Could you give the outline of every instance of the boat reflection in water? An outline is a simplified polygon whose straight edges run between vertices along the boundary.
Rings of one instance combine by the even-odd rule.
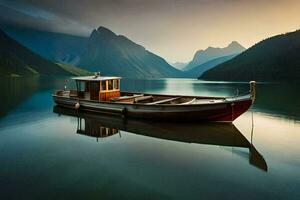
[[[93,137],[96,137],[98,142],[98,138],[103,138],[107,137],[120,133],[118,129],[112,127],[108,127],[104,126],[96,120],[89,118],[83,118],[78,116],[77,121],[77,133],[80,134]]]
[[[256,149],[233,124],[221,123],[169,123],[130,119],[107,115],[98,115],[94,113],[82,112],[75,111],[74,109],[68,109],[57,106],[54,107],[54,112],[58,114],[67,115],[77,117],[78,122],[77,127],[77,133],[97,138],[105,138],[117,134],[121,134],[120,130],[140,135],[162,139],[182,142],[203,144],[223,146],[245,148],[249,150],[248,156],[250,164],[264,171],[268,170],[266,162],[261,154]],[[251,137],[254,135],[251,132]]]

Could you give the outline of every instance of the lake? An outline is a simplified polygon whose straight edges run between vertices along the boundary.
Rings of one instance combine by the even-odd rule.
[[[1,199],[296,199],[300,199],[300,103],[299,85],[278,83],[257,83],[257,100],[252,108],[236,120],[232,125],[199,123],[188,124],[156,122],[143,122],[131,120],[125,122],[120,119],[105,116],[81,115],[54,107],[51,96],[54,89],[75,86],[66,78],[35,77],[37,78],[24,78],[0,79],[1,96],[0,113],[0,189]],[[249,83],[212,82],[188,79],[171,79],[139,80],[123,79],[120,88],[125,91],[190,95],[232,96],[249,91]]]

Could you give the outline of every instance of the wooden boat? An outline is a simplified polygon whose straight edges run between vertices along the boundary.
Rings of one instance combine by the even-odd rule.
[[[56,104],[65,107],[80,110],[117,115],[128,118],[139,118],[155,120],[176,121],[206,121],[231,122],[248,110],[255,100],[255,81],[250,81],[250,92],[246,95],[231,97],[212,97],[194,96],[168,95],[141,93],[123,92],[120,91],[120,77],[105,77],[97,74],[94,76],[75,77],[71,79],[76,80],[76,90],[59,90],[54,92],[53,99]]]
[[[208,122],[206,123],[176,123],[139,120],[140,119],[129,119],[111,115],[100,115],[96,113],[77,111],[73,109],[69,109],[58,106],[55,106],[53,110],[57,114],[77,117],[77,133],[99,139],[100,138],[106,138],[117,134],[121,134],[121,130],[135,134],[161,139],[181,142],[192,143],[233,147],[237,147],[233,153],[241,153],[239,150],[240,148],[249,150],[248,159],[249,157],[249,163],[265,171],[268,169],[267,164],[263,157],[256,149],[233,124]]]

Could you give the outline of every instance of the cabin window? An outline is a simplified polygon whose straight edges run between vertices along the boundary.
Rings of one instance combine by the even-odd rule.
[[[101,81],[101,90],[106,90],[106,81]]]
[[[77,125],[77,129],[84,132],[85,130],[85,119],[83,118],[78,118]]]
[[[113,80],[113,89],[115,90],[119,89],[119,80]]]
[[[85,92],[89,92],[89,83],[87,82],[85,82]]]
[[[90,82],[90,86],[91,92],[99,92],[99,82]]]
[[[78,81],[78,91],[84,92],[86,89],[86,83],[83,81]]]
[[[108,90],[113,90],[113,80],[109,80],[108,83]]]
[[[100,134],[103,135],[104,135],[106,128],[101,126],[100,129]]]

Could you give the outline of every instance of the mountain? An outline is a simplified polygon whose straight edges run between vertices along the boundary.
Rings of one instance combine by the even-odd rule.
[[[180,75],[180,71],[174,68],[170,65],[162,58],[148,51],[143,47],[135,43],[124,36],[120,35],[117,35],[108,29],[100,26],[98,29],[93,31],[90,35],[86,50],[80,58],[80,62],[79,65],[90,71],[99,71],[105,75],[116,75],[125,77],[146,78],[173,77],[177,77]]]
[[[55,63],[59,66],[64,70],[68,72],[73,75],[78,76],[90,76],[94,75],[94,72],[91,72],[80,68],[75,66],[64,63]]]
[[[31,51],[14,40],[9,37],[1,30],[0,31],[0,76],[11,76],[34,75],[40,74],[47,75],[70,75],[70,73],[64,70],[57,65],[45,59]]]
[[[196,52],[194,56],[192,61],[184,68],[185,71],[189,70],[206,62],[215,58],[232,55],[234,54],[238,54],[244,51],[245,49],[245,48],[235,41],[234,41],[228,45],[228,46],[224,48],[220,48],[208,47],[208,48],[204,50],[200,50]]]
[[[71,65],[75,65],[79,63],[79,59],[85,48],[88,41],[88,37],[82,37],[59,33],[35,30],[27,28],[23,28],[14,26],[2,26],[3,31],[12,38],[28,48],[34,52],[47,59],[52,61],[71,64]]]
[[[187,64],[188,63],[180,62],[177,62],[170,64],[175,68],[179,70],[181,70],[185,68]]]
[[[263,81],[300,81],[300,58],[299,54],[300,50],[300,30],[275,36],[264,40],[256,44],[231,60],[219,65],[203,74],[200,78],[208,80],[217,80],[240,81],[248,81],[252,80]]]
[[[183,72],[185,77],[194,78],[196,78],[203,74],[206,71],[214,67],[231,59],[238,55],[239,54],[234,54],[232,55],[219,57],[208,61],[200,65],[195,67],[190,70],[186,71]]]

